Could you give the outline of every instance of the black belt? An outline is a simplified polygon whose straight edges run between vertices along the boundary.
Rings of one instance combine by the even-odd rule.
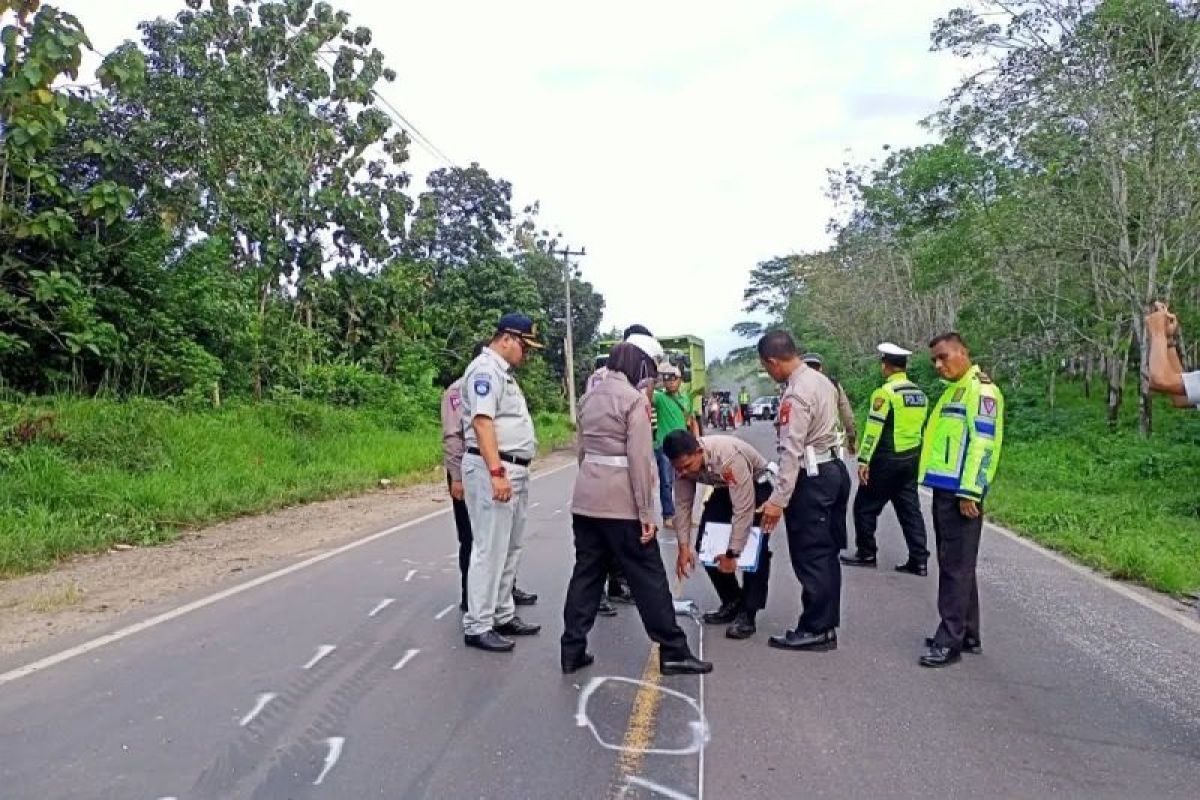
[[[501,461],[523,467],[528,467],[531,463],[533,459],[524,458],[500,452],[498,457]],[[475,447],[468,447],[466,451],[469,454],[480,456],[482,455],[479,449]]]

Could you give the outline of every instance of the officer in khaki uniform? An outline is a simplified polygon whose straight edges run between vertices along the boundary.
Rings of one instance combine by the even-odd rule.
[[[467,612],[467,583],[473,536],[462,476],[462,461],[466,448],[463,421],[462,381],[461,377],[450,384],[442,395],[440,416],[442,425],[443,459],[452,505],[459,547],[458,556],[461,580],[460,611]],[[537,600],[537,594],[525,592],[514,585],[513,596],[516,605],[535,605]],[[478,358],[487,343],[481,341],[473,348],[472,359]]]
[[[927,574],[927,537],[917,486],[918,465],[928,401],[921,389],[909,380],[905,371],[912,352],[886,341],[878,347],[885,382],[871,396],[867,422],[858,458],[859,487],[854,497],[853,512],[857,552],[841,558],[843,564],[874,568],[877,560],[876,528],[879,515],[887,503],[892,503],[908,548],[908,561],[895,567],[897,571],[923,576]]]
[[[843,444],[850,455],[854,455],[857,448],[857,437],[856,422],[853,407],[844,389],[839,381],[824,372],[823,358],[819,353],[811,352],[803,355],[801,359],[807,366],[825,375],[836,388],[838,396],[837,404],[838,418],[844,438]]]
[[[461,384],[466,451],[462,464],[463,481],[474,537],[467,582],[468,608],[463,620],[466,645],[491,652],[511,652],[515,643],[508,637],[537,634],[541,626],[524,623],[515,613],[513,589],[521,554],[529,490],[529,467],[537,447],[535,431],[523,393],[510,371],[524,361],[529,349],[542,347],[536,337],[536,326],[530,318],[516,313],[503,316],[490,343],[465,371]]]
[[[765,533],[774,530],[781,517],[785,518],[791,563],[802,588],[802,610],[797,627],[769,640],[771,647],[793,650],[823,651],[836,649],[840,612],[841,574],[838,554],[846,545],[846,516],[850,486],[849,472],[836,452],[837,390],[826,376],[802,363],[793,338],[787,332],[773,331],[760,338],[757,347],[760,362],[773,380],[785,384],[779,412],[779,473],[773,495],[762,508],[762,526]]]
[[[925,431],[920,462],[920,482],[933,490],[932,512],[939,567],[938,608],[941,621],[934,636],[926,640],[927,651],[918,662],[925,667],[944,667],[959,660],[963,651],[981,652],[980,619],[976,566],[983,525],[983,504],[995,478],[1003,440],[1003,397],[998,387],[971,362],[969,352],[958,333],[946,333],[930,341],[931,356],[938,373],[949,383],[931,414]]]
[[[747,639],[756,632],[755,616],[766,606],[770,570],[771,552],[765,540],[757,571],[744,573],[741,585],[736,576],[736,564],[745,547],[756,519],[756,509],[768,500],[772,490],[767,461],[751,444],[731,436],[713,435],[698,438],[684,429],[667,434],[662,447],[676,472],[675,495],[676,504],[677,572],[680,578],[689,575],[709,523],[731,524],[729,547],[716,566],[704,567],[721,601],[720,610],[703,615],[704,622],[711,624],[729,624],[725,635],[732,639]],[[691,544],[691,516],[698,482],[715,488],[704,504],[695,549]]]

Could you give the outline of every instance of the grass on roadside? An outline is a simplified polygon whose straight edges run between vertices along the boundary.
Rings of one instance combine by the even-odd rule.
[[[70,554],[103,550],[115,543],[146,545],[170,540],[182,529],[290,505],[370,490],[384,477],[400,483],[437,479],[441,455],[439,430],[397,431],[385,414],[300,401],[233,406],[217,411],[189,411],[151,400],[116,401],[56,398],[0,406],[0,577],[41,569]],[[539,438],[546,450],[569,442],[573,434],[564,416],[538,415]]]

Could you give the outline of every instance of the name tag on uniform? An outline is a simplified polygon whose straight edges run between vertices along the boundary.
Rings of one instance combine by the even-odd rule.
[[[926,404],[926,397],[919,395],[903,394],[904,404],[907,407],[924,407]]]

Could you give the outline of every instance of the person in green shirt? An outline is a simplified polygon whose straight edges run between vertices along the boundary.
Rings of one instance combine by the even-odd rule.
[[[933,491],[932,512],[939,567],[938,609],[941,620],[935,635],[926,640],[927,652],[918,660],[922,667],[942,667],[960,661],[962,651],[981,652],[980,619],[976,566],[983,525],[983,504],[996,476],[1003,440],[1003,393],[971,360],[969,352],[959,333],[945,333],[930,341],[931,359],[947,387],[931,413],[924,433],[918,480]]]
[[[667,435],[676,430],[688,430],[696,434],[696,425],[687,399],[679,394],[682,384],[680,369],[667,363],[659,369],[663,387],[654,392],[653,407],[657,420],[655,432],[655,453],[660,476],[659,487],[664,527],[673,528],[674,507],[673,494],[674,471],[670,461],[663,452],[663,443]]]
[[[923,429],[928,409],[928,400],[919,387],[908,379],[906,372],[908,358],[911,352],[890,342],[878,345],[884,382],[871,396],[868,417],[858,458],[859,485],[854,499],[853,514],[856,538],[856,553],[840,557],[844,565],[875,568],[877,559],[876,527],[879,515],[888,503],[892,504],[908,547],[908,561],[895,567],[897,571],[923,576],[927,574],[927,536],[919,499],[917,479]]]

